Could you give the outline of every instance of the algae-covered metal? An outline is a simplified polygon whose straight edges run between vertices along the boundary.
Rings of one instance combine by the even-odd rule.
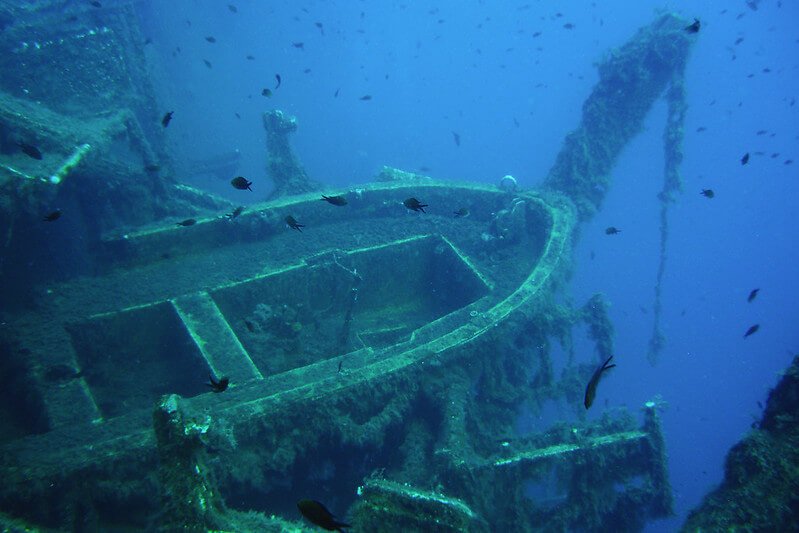
[[[555,457],[578,457],[586,465],[606,447],[624,458],[639,457],[607,481],[644,475],[664,458],[651,443],[658,432],[637,430],[626,420],[620,437],[603,429],[576,427],[565,442],[516,441],[505,447],[492,436],[512,433],[512,416],[494,417],[491,411],[505,401],[530,402],[548,387],[569,387],[547,376],[548,355],[528,348],[545,340],[552,293],[567,271],[576,214],[565,199],[528,192],[512,196],[491,187],[422,181],[377,183],[348,193],[348,210],[321,204],[317,195],[293,196],[252,208],[235,219],[205,218],[188,228],[169,225],[109,240],[96,253],[109,258],[103,247],[116,251],[105,275],[52,285],[45,319],[18,324],[19,342],[43,373],[55,364],[80,370],[53,386],[42,378],[30,388],[48,422],[48,432],[5,444],[6,456],[16,460],[1,467],[9,488],[27,479],[37,497],[59,498],[48,486],[56,478],[59,491],[79,491],[80,481],[105,476],[125,465],[119,481],[154,516],[158,507],[153,479],[133,474],[154,470],[158,453],[150,416],[152,403],[160,394],[177,393],[186,398],[186,416],[206,428],[198,438],[214,453],[213,467],[218,493],[228,502],[247,485],[263,498],[255,507],[292,516],[281,496],[287,484],[298,498],[328,483],[338,506],[348,506],[355,498],[354,488],[375,469],[386,468],[386,477],[424,487],[437,478],[447,492],[468,502],[482,522],[502,523],[494,509],[508,497],[500,495],[521,476],[534,480]],[[206,391],[207,374],[230,376],[231,388],[219,395]],[[432,207],[426,215],[409,212],[401,203],[412,191]],[[290,211],[306,222],[307,230],[300,236],[279,222]],[[459,220],[450,215],[452,201],[471,206],[471,217]],[[539,514],[531,500],[513,519],[525,521]],[[542,384],[537,388],[518,381],[513,369]],[[18,493],[0,494],[6,505],[21,505]],[[102,503],[93,506],[100,522],[111,518]],[[224,513],[213,513],[213,521],[225,521]],[[579,512],[568,523],[579,524]]]
[[[601,296],[576,310],[561,302],[578,225],[601,201],[614,157],[638,128],[633,122],[613,141],[595,139],[602,89],[590,101],[581,130],[570,137],[542,191],[518,191],[512,177],[500,187],[444,182],[386,167],[373,183],[346,190],[323,190],[306,175],[287,140],[297,121],[276,111],[265,116],[277,197],[226,217],[228,206],[194,192],[191,203],[220,208],[184,226],[160,219],[133,231],[115,227],[92,235],[83,253],[85,266],[45,280],[30,292],[33,305],[15,314],[0,331],[5,375],[15,377],[13,393],[0,397],[0,409],[9,414],[0,448],[0,511],[43,528],[109,529],[275,531],[301,527],[295,502],[316,499],[359,531],[638,530],[648,519],[668,516],[672,505],[656,402],[644,405],[642,423],[624,410],[605,412],[597,423],[586,423],[581,395],[595,364],[569,364],[556,373],[550,351],[554,339],[568,349],[574,325],[585,322],[602,361],[612,354],[612,329]],[[653,71],[641,83],[616,83],[647,108],[668,82],[669,69],[681,70],[688,41],[662,47],[682,22],[664,15],[623,51],[626,59],[655,50],[657,61],[607,61],[601,87],[613,80],[610,71],[631,64]],[[543,416],[552,402],[575,409],[570,423]],[[153,185],[169,187],[162,215],[175,207],[181,187],[158,179]],[[217,394],[208,387],[209,376],[229,378],[229,388]],[[520,417],[536,421],[523,435],[516,430]],[[285,220],[301,221],[302,233],[286,227]],[[334,206],[322,201],[322,194],[340,199]]]

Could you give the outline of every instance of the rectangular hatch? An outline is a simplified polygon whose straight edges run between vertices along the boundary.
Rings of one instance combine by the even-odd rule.
[[[328,252],[308,259],[304,265],[282,271],[211,292],[212,297],[260,372],[266,376],[305,366],[368,346],[379,349],[407,340],[415,329],[464,307],[488,293],[489,289],[481,277],[446,240],[438,236],[423,236],[350,252]]]
[[[162,394],[177,393],[185,397],[192,397],[207,391],[209,367],[170,302],[162,302],[98,316],[67,326],[83,377],[102,415],[107,418],[116,417],[137,409],[150,409]]]

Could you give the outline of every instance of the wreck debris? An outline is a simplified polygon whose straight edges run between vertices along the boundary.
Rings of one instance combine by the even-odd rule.
[[[322,190],[323,186],[313,180],[308,176],[290,145],[289,135],[297,130],[298,125],[296,117],[289,116],[279,110],[275,110],[264,113],[263,118],[264,127],[266,131],[267,161],[267,172],[275,187],[268,197],[271,199],[283,196],[293,195]]]
[[[684,85],[684,69],[695,37],[685,32],[685,21],[672,14],[664,14],[650,25],[642,29],[625,45],[611,52],[599,68],[600,80],[583,106],[583,114],[580,126],[568,135],[544,186],[564,193],[575,203],[582,219],[591,218],[599,208],[610,186],[610,173],[621,151],[641,130],[644,119],[656,100],[665,94],[668,109],[664,140],[665,162],[663,187],[658,197],[661,205],[660,224],[660,256],[655,288],[653,329],[647,357],[654,365],[666,341],[660,325],[662,312],[661,285],[665,269],[668,228],[668,208],[681,188],[679,169],[683,157],[682,150],[685,112],[687,108]]]
[[[580,403],[584,385],[580,367],[571,365],[560,375],[553,372],[553,339],[570,348],[572,325],[586,320],[600,353],[612,351],[612,328],[600,298],[581,311],[555,301],[569,273],[572,238],[578,223],[599,207],[614,158],[640,125],[636,122],[662,91],[687,48],[679,39],[669,49],[660,47],[682,22],[668,15],[640,33],[622,55],[602,66],[603,79],[586,106],[584,127],[568,138],[544,191],[499,190],[496,186],[439,182],[385,167],[378,182],[355,190],[348,208],[319,210],[319,186],[309,179],[288,143],[297,121],[276,110],[264,115],[274,200],[239,212],[233,233],[227,219],[204,217],[189,230],[168,224],[96,240],[92,265],[100,273],[89,279],[70,277],[48,288],[46,319],[15,322],[30,354],[15,346],[12,358],[66,365],[76,370],[55,387],[31,386],[38,416],[49,425],[4,444],[0,452],[0,510],[12,510],[37,525],[64,529],[85,515],[83,501],[98,528],[109,524],[174,526],[245,531],[240,514],[228,508],[245,487],[258,493],[247,505],[263,512],[258,519],[276,529],[297,513],[293,503],[323,484],[341,496],[329,504],[356,527],[388,522],[412,529],[434,522],[452,530],[520,529],[637,530],[649,519],[670,515],[672,504],[656,402],[646,402],[642,426],[626,410],[606,411],[598,422],[585,421]],[[541,414],[547,401],[583,414],[579,421],[544,423],[517,432],[520,413]],[[631,95],[613,96],[622,87],[639,101],[619,134],[602,103],[629,103]],[[399,204],[415,195],[440,208],[426,216],[407,216]],[[236,386],[216,396],[203,383],[206,375],[228,376]],[[290,240],[281,223],[304,221],[314,230]],[[450,213],[461,205],[492,205],[455,220]],[[116,512],[132,499],[138,503],[136,518]],[[84,496],[99,485],[108,487],[101,502]],[[639,85],[632,69],[643,63],[651,69]],[[79,496],[69,502],[54,495],[52,487]],[[148,127],[128,117],[131,132]],[[158,178],[162,190],[184,190]],[[151,148],[142,161],[162,161]]]

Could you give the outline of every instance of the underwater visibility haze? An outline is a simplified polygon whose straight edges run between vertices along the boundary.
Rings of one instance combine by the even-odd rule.
[[[799,155],[799,3],[779,0],[594,2],[496,1],[250,1],[0,0],[0,471],[0,523],[4,530],[79,531],[787,531],[799,529],[799,293],[796,237]]]

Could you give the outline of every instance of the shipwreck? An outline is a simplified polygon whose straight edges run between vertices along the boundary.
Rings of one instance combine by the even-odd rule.
[[[0,92],[0,209],[4,315],[0,335],[3,437],[0,443],[0,524],[58,530],[301,530],[297,499],[316,497],[360,531],[638,530],[649,520],[669,516],[672,506],[657,401],[648,402],[639,413],[610,410],[597,422],[551,422],[519,435],[515,426],[521,413],[540,413],[553,400],[582,409],[582,390],[595,365],[570,362],[557,374],[550,354],[553,341],[569,348],[573,326],[586,323],[597,346],[596,362],[613,353],[613,332],[601,295],[574,309],[559,299],[571,273],[573,244],[581,223],[600,209],[617,154],[636,133],[655,99],[668,101],[662,237],[665,246],[668,204],[679,185],[684,100],[682,74],[693,39],[678,16],[663,14],[606,57],[578,128],[568,136],[553,168],[538,190],[518,190],[510,179],[501,186],[447,182],[387,167],[372,182],[337,191],[309,179],[288,140],[298,121],[277,110],[263,115],[274,196],[233,216],[228,202],[178,183],[171,172],[145,62],[136,43],[143,42],[131,5],[120,3],[110,19],[91,25],[78,5],[73,24],[44,24],[48,15],[34,7],[12,8],[14,21],[0,37],[3,58],[27,58],[25,69],[4,64]],[[49,248],[33,248],[42,226],[31,223],[54,198],[73,212],[63,231],[85,236],[78,242],[61,238]],[[11,132],[24,132],[47,149],[47,156],[37,161],[8,149]],[[93,62],[106,72],[82,79],[79,68],[50,73],[54,55]],[[205,172],[229,172],[238,158],[233,153],[195,163]],[[25,264],[68,249],[70,261],[29,273]],[[45,95],[67,80],[75,100],[49,101]],[[229,389],[217,395],[207,385],[209,376],[230,378]],[[409,211],[402,201],[416,196],[430,206],[426,214]],[[201,213],[190,227],[174,224],[188,208]],[[14,91],[36,77],[38,94],[28,97]],[[284,226],[287,215],[304,224],[302,236]],[[664,341],[656,325],[651,348],[653,361]],[[320,194],[342,196],[346,206],[325,205]],[[136,211],[117,201],[132,197]]]

